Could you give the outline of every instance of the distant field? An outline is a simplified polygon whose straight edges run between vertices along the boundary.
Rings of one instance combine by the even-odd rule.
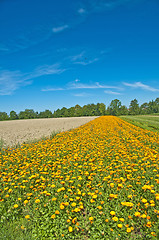
[[[145,129],[152,131],[158,132],[159,130],[159,115],[138,115],[136,116],[120,116],[121,119],[126,120],[126,121],[142,128]]]

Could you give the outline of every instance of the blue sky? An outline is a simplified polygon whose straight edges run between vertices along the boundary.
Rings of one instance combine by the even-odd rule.
[[[1,31],[0,38],[0,111],[4,111],[8,113],[12,110],[19,112],[28,108],[37,111],[43,111],[46,109],[53,111],[58,108],[75,106],[77,104],[82,106],[86,104],[102,102],[108,106],[112,100],[116,98],[121,100],[122,104],[128,107],[132,99],[136,98],[140,104],[153,100],[159,96],[159,0],[153,0],[68,0],[0,0],[0,27]]]

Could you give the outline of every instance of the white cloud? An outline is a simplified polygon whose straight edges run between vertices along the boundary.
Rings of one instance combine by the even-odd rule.
[[[131,84],[132,83],[129,83],[123,82],[124,85],[130,87],[134,88],[138,88],[144,90],[155,92],[159,92],[159,89],[151,87],[148,85],[146,85],[140,82],[136,82]]]
[[[117,92],[111,91],[109,91],[105,90],[104,92],[108,94],[116,95],[120,95],[122,94]]]
[[[37,68],[31,73],[23,73],[19,71],[1,70],[0,71],[0,95],[9,95],[13,94],[16,90],[27,85],[28,85],[32,84],[32,80],[35,78],[43,76],[48,75],[60,74],[66,70],[67,69],[62,69],[59,64],[54,64],[52,65],[47,65],[41,66]]]
[[[85,58],[85,61],[77,61],[73,63],[76,64],[77,64],[85,66],[93,63],[99,60],[99,58],[95,58],[91,60],[87,60],[87,58]]]
[[[79,8],[81,9],[78,9],[78,12],[79,14],[83,14],[87,11],[83,8]]]
[[[86,51],[82,51],[82,52],[78,54],[71,57],[70,57],[72,61],[77,61],[75,60],[80,59],[84,56],[85,52]]]
[[[73,82],[69,82],[67,85],[62,88],[58,87],[48,88],[42,89],[42,91],[54,91],[69,90],[84,89],[112,89],[123,90],[119,87],[106,85],[102,85],[97,82],[93,84],[86,84],[80,83],[80,80],[79,79],[75,79]],[[120,94],[118,93],[117,93],[109,91],[109,93],[114,94],[112,93],[116,94]]]
[[[79,93],[73,94],[73,96],[78,97],[87,97],[92,95],[87,93],[82,92],[84,93]]]
[[[49,91],[58,91],[67,90],[64,88],[47,88],[40,90],[45,92],[46,90],[46,92]]]
[[[72,83],[67,84],[69,85],[69,89],[122,89],[120,88],[115,86],[103,85],[102,85],[97,82],[94,84],[92,84],[88,85],[90,84],[86,84],[74,82]]]
[[[55,33],[61,32],[70,27],[67,25],[62,25],[64,26],[55,27],[51,30]]]
[[[55,64],[51,65],[47,65],[41,66],[35,69],[32,74],[31,74],[28,76],[33,78],[42,76],[47,75],[60,74],[66,70],[67,69],[63,69],[59,67],[61,66],[58,64]]]
[[[21,87],[28,85],[29,85],[33,82],[28,79],[25,79],[23,74],[19,71],[13,71],[5,70],[1,70],[0,73],[0,95],[11,95],[13,92]]]

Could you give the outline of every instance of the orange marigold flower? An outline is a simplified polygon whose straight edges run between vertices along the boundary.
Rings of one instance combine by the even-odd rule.
[[[136,212],[133,214],[137,217],[141,216],[140,215],[140,212]]]
[[[70,205],[73,207],[77,206],[76,205],[76,203],[74,202]]]
[[[127,228],[126,232],[127,231],[129,234],[131,232],[131,228]]]
[[[25,218],[28,219],[30,218],[30,215],[26,215]]]
[[[51,217],[53,219],[56,217],[54,213]]]

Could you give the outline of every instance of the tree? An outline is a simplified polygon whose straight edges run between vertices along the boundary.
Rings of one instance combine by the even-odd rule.
[[[122,105],[120,108],[120,115],[128,115],[128,110],[126,106]]]
[[[140,113],[140,109],[137,99],[135,99],[130,102],[129,110],[129,114],[132,115],[138,115]]]
[[[146,103],[143,103],[140,107],[140,114],[148,114],[149,112],[149,104],[145,102]]]
[[[11,111],[10,114],[9,118],[12,120],[14,120],[18,119],[18,116],[16,112],[15,111]]]
[[[120,115],[121,101],[117,99],[113,99],[115,100],[112,100],[107,110],[110,115],[112,115],[116,116]]]
[[[95,115],[100,116],[105,115],[106,107],[104,103],[97,103],[97,114]]]
[[[37,118],[37,114],[35,113],[33,109],[25,109],[25,111],[21,111],[19,114],[19,119],[30,119]]]
[[[4,121],[9,119],[9,118],[6,112],[0,112],[0,121]]]
[[[76,106],[75,104],[74,111],[74,115],[75,117],[79,117],[82,116],[82,107],[81,106],[77,104]]]
[[[38,118],[52,118],[53,116],[52,112],[50,110],[46,110],[42,112],[41,111],[38,115]]]

